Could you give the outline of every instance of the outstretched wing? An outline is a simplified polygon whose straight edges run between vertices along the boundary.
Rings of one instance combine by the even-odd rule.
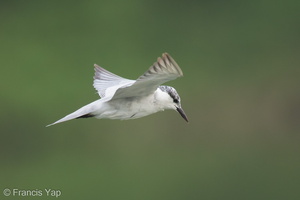
[[[162,54],[162,58],[159,57],[155,63],[141,76],[132,84],[128,85],[125,85],[116,90],[112,99],[131,97],[145,96],[149,94],[150,94],[156,90],[158,86],[168,81],[173,80],[179,77],[183,76],[182,70],[180,68],[173,58],[167,53],[163,53],[165,54]]]
[[[109,95],[113,96],[114,92],[120,87],[122,87],[130,85],[134,83],[135,81],[127,79],[126,79],[108,71],[101,67],[96,64],[94,64],[95,70],[94,80],[93,84],[94,88],[98,91],[98,93],[100,96],[102,98]]]

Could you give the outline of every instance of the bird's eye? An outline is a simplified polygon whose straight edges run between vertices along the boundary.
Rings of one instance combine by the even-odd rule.
[[[173,102],[175,103],[179,103],[178,99],[174,99]]]

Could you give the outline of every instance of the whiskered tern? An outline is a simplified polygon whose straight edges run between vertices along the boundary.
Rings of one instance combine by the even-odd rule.
[[[183,76],[182,70],[175,61],[168,53],[164,53],[161,58],[159,57],[155,63],[141,76],[136,80],[132,80],[126,79],[114,74],[95,64],[95,72],[93,86],[97,91],[101,98],[89,104],[84,106],[72,113],[53,123],[48,125],[49,126],[59,123],[74,119],[94,117],[97,118],[119,119],[123,120],[140,118],[166,109],[170,109],[177,110],[180,115],[188,122],[188,119],[184,111],[181,106],[180,98],[177,92],[173,87],[160,85],[166,82],[177,78]]]

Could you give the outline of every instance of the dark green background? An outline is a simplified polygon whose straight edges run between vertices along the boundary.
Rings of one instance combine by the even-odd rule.
[[[30,190],[59,189],[62,193],[61,199],[152,199],[172,200],[197,199],[300,199],[300,149],[299,144],[300,122],[300,5],[299,1],[186,1],[8,1],[0,3],[1,102],[0,175],[0,199],[33,199],[33,197],[6,197],[1,193],[5,188]],[[143,118],[130,121],[85,119],[72,121],[45,128],[49,124],[74,111],[78,108],[99,98],[92,86],[93,67],[94,63],[127,78],[136,79],[164,52],[169,52],[182,68],[185,77],[167,84],[175,87],[181,96],[183,107],[191,122],[187,124],[175,111],[166,111]],[[45,194],[35,199],[47,199]]]

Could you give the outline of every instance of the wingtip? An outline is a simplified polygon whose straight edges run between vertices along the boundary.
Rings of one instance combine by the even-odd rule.
[[[166,57],[171,56],[166,52],[165,51],[162,55],[162,57]]]
[[[170,56],[167,52],[166,52],[162,54],[162,56],[157,58],[158,63],[159,61],[168,59]]]
[[[165,52],[162,54],[162,58],[158,58],[158,63],[160,59],[165,60],[167,61],[173,65],[175,69],[181,77],[182,75],[183,77],[183,73],[181,69],[174,59],[173,59],[169,53]]]

